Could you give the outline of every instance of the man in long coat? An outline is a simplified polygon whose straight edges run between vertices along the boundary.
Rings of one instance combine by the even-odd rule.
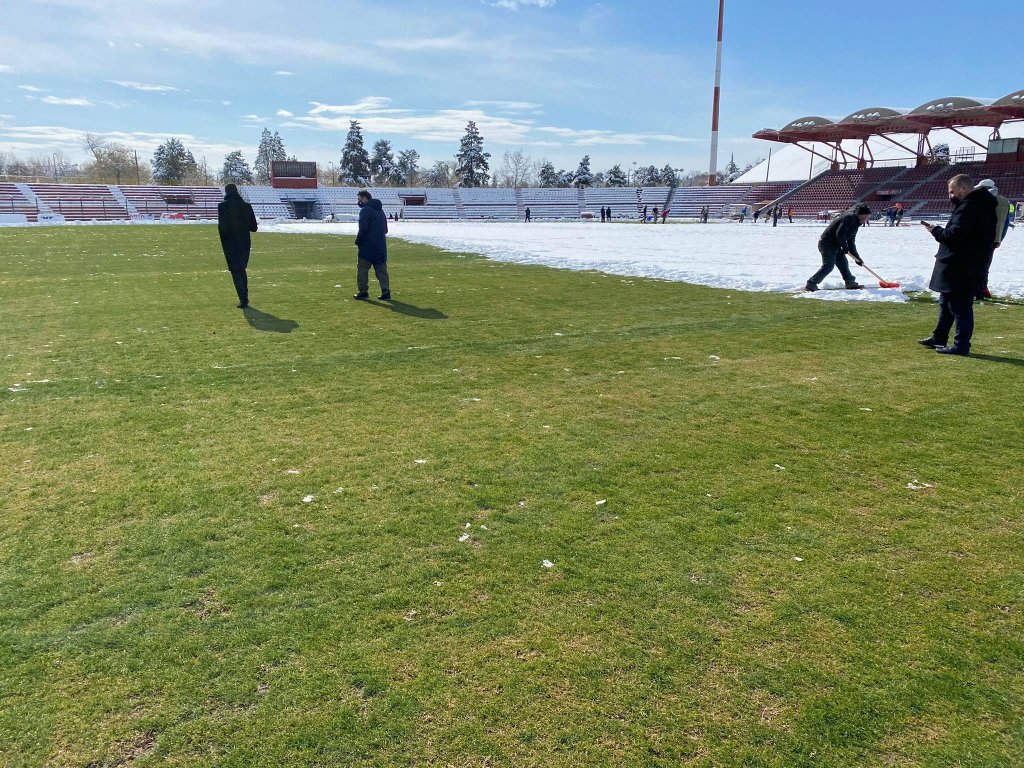
[[[380,200],[373,199],[369,191],[361,190],[357,196],[357,202],[360,208],[358,231],[355,243],[358,248],[357,275],[357,292],[353,297],[358,300],[365,300],[369,298],[369,271],[372,266],[380,286],[381,294],[378,300],[389,301],[391,297],[389,278],[387,267],[387,247],[386,236],[388,232],[387,220]]]
[[[945,227],[922,222],[939,244],[929,288],[940,295],[938,322],[931,336],[918,342],[924,346],[935,349],[939,354],[969,356],[974,326],[973,300],[979,288],[986,264],[990,262],[994,248],[997,201],[987,189],[974,187],[972,178],[962,173],[948,181],[948,192],[955,209]],[[955,320],[956,332],[953,345],[947,347],[949,334]]]
[[[251,245],[251,233],[257,231],[258,225],[252,206],[242,199],[235,184],[230,183],[225,186],[225,200],[218,204],[218,229],[223,251],[239,300],[238,308],[248,307],[247,275],[246,271],[250,255]]]

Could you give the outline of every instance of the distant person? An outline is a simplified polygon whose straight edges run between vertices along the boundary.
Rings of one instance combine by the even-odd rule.
[[[668,209],[663,207],[662,212],[662,223],[665,224],[667,220],[668,213]]]
[[[790,206],[787,210],[787,214],[789,223],[793,223],[793,216],[794,212],[792,207]]]
[[[653,210],[653,223],[658,223],[659,215],[659,207],[654,205]]]
[[[241,197],[235,184],[230,183],[225,186],[224,201],[218,204],[218,231],[223,251],[239,301],[238,308],[245,309],[248,305],[247,275],[246,271],[250,256],[251,244],[251,233],[258,231],[258,224],[252,206]]]
[[[644,204],[642,212],[642,221],[645,222],[647,221],[648,213],[648,206]]]
[[[978,188],[985,189],[993,195],[997,201],[996,214],[996,225],[994,235],[993,248],[998,249],[1009,227],[1011,214],[1011,204],[1009,200],[998,193],[998,189],[994,181],[990,179],[985,179],[978,183]],[[981,298],[991,298],[991,293],[988,288],[988,278],[994,252],[988,259],[984,266],[981,278]]]
[[[864,264],[857,250],[855,242],[858,230],[870,216],[871,212],[869,207],[863,204],[830,222],[819,239],[818,247],[822,260],[822,267],[806,282],[805,291],[817,291],[821,281],[837,266],[847,289],[861,289],[865,286],[858,283],[850,271],[846,254],[850,255],[859,266]]]
[[[918,341],[924,346],[935,349],[940,354],[969,356],[974,328],[973,300],[980,291],[985,265],[991,260],[996,219],[997,200],[985,188],[975,188],[970,176],[959,174],[948,181],[948,194],[954,210],[945,227],[922,222],[939,244],[929,288],[940,294],[938,322],[930,337]],[[953,345],[948,347],[948,337],[955,320],[956,332]]]
[[[757,223],[759,217],[762,209],[758,208],[759,209],[755,209],[753,216],[753,223]]]
[[[605,209],[603,205],[600,210],[600,217],[602,224],[606,221]]]
[[[527,223],[531,221],[531,211],[529,207],[526,207],[525,212],[525,222],[528,222]]]
[[[777,228],[778,221],[781,211],[779,206],[775,205],[772,211],[772,226]]]
[[[740,224],[744,222],[745,218],[748,214],[748,207],[744,206],[740,211],[739,220]]]
[[[387,247],[386,236],[388,232],[387,220],[380,200],[373,199],[369,191],[362,190],[357,193],[357,203],[360,209],[358,223],[358,231],[355,244],[358,248],[357,273],[357,292],[353,298],[359,300],[368,300],[369,271],[372,265],[381,290],[380,301],[389,301],[391,297],[389,277],[387,267]]]
[[[895,207],[895,216],[893,226],[899,226],[902,219],[905,213],[905,210],[901,203],[897,203]]]

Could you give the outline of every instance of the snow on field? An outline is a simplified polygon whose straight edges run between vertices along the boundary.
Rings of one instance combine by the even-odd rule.
[[[823,224],[808,222],[769,224],[733,223],[649,225],[589,222],[543,223],[418,222],[404,221],[390,224],[391,236],[453,252],[479,253],[494,260],[578,270],[596,270],[615,275],[649,277],[738,290],[797,292],[821,264],[816,245]],[[878,225],[863,228],[858,235],[858,248],[865,262],[887,280],[900,282],[904,291],[926,290],[937,245],[923,227],[913,224],[893,229]],[[990,276],[990,288],[994,294],[1024,297],[1024,227],[1019,233],[1011,230],[1003,247],[996,252]],[[906,297],[900,289],[879,289],[877,279],[851,263],[855,275],[869,291],[824,290],[813,294],[800,293],[798,297],[829,300],[905,301]],[[260,226],[263,232],[308,233],[355,236],[355,223],[283,222]],[[837,270],[824,281],[823,288],[843,286]]]

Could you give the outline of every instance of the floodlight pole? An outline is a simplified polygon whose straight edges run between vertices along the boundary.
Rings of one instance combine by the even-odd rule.
[[[717,164],[719,120],[722,50],[724,18],[724,10],[725,0],[719,0],[719,9],[716,68],[713,104],[711,150],[710,159],[710,166],[708,178],[708,186],[715,186],[717,182]]]

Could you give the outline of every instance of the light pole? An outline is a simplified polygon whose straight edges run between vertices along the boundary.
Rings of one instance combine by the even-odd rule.
[[[717,49],[715,83],[713,101],[712,130],[710,162],[708,185],[713,187],[717,182],[717,165],[719,118],[721,73],[722,49],[724,18],[724,10],[725,0],[719,0],[719,11],[717,41]]]
[[[58,175],[58,161],[56,152],[52,153],[53,165],[53,171],[54,183],[57,183]]]

